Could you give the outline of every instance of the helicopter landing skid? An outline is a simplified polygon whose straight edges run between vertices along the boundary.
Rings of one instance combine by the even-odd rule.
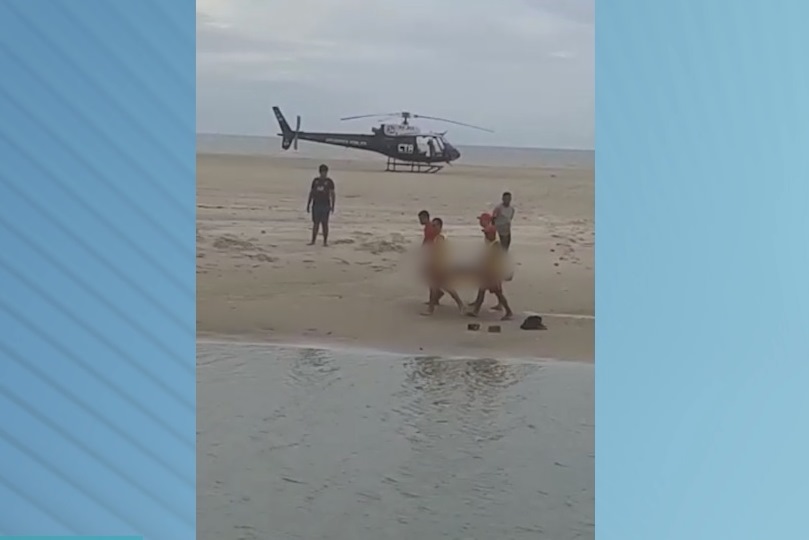
[[[410,173],[433,174],[438,172],[443,169],[444,166],[430,163],[409,162],[398,160],[394,158],[388,158],[386,168],[386,172],[403,172]]]

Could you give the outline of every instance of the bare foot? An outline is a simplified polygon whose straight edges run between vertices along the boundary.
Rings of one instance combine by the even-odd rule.
[[[498,312],[503,310],[503,307],[499,304],[489,308],[493,311],[498,311]]]
[[[467,311],[466,314],[469,317],[476,318],[478,317],[478,313],[475,311]]]
[[[513,314],[512,313],[508,313],[502,316],[501,321],[508,321],[512,319],[513,318]]]
[[[313,241],[311,242],[310,242],[306,245],[310,246],[314,246],[315,244],[315,242]]]
[[[433,311],[427,310],[429,311],[424,311],[419,314],[426,317],[432,316],[434,314]]]

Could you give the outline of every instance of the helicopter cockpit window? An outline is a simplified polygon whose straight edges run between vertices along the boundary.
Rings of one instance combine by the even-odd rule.
[[[443,153],[444,149],[444,142],[441,137],[434,137],[435,143],[436,146],[440,153]]]

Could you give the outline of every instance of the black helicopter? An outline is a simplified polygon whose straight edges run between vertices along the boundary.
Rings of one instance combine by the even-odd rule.
[[[342,121],[378,117],[386,118],[401,117],[403,122],[397,124],[384,122],[377,128],[372,128],[372,134],[312,132],[300,131],[301,116],[297,116],[296,127],[293,131],[278,106],[274,106],[273,110],[281,130],[282,149],[287,150],[291,146],[297,150],[299,140],[370,151],[384,155],[388,158],[386,171],[393,172],[435,173],[442,169],[444,165],[460,159],[461,153],[444,137],[445,133],[422,133],[418,127],[410,125],[409,120],[413,117],[449,123],[484,131],[493,132],[488,129],[450,120],[405,112],[382,114],[373,114],[341,118]]]

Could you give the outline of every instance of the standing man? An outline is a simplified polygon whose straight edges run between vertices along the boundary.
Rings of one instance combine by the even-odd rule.
[[[323,237],[323,245],[328,246],[329,222],[330,214],[334,213],[336,195],[335,194],[335,185],[332,179],[328,175],[328,165],[322,164],[319,168],[319,176],[313,179],[308,197],[307,208],[307,213],[311,213],[313,225],[310,245],[314,245],[319,231],[322,227]]]
[[[499,237],[499,241],[500,245],[504,251],[508,251],[511,243],[511,224],[515,214],[515,209],[511,204],[512,200],[512,196],[510,192],[505,192],[502,196],[501,203],[494,210],[492,215],[495,228]]]

